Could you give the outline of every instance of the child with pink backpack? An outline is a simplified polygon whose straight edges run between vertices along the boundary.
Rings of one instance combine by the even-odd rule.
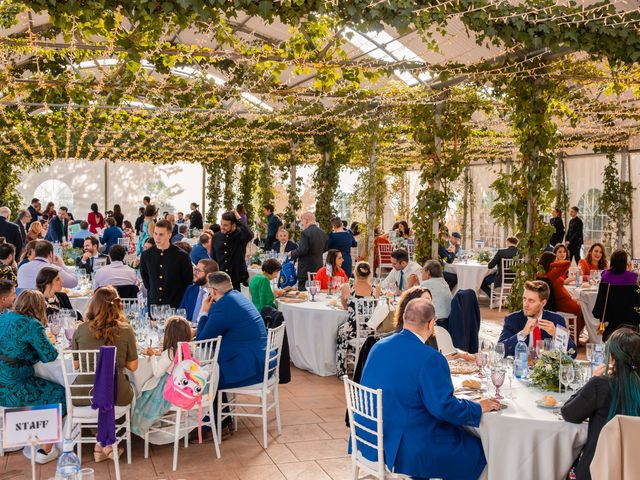
[[[184,361],[177,363],[177,350],[180,342],[189,342],[192,338],[191,326],[184,317],[174,316],[167,320],[165,327],[162,353],[158,356],[153,349],[148,348],[146,353],[149,357],[148,361],[152,362],[153,376],[143,385],[141,394],[136,401],[131,420],[131,431],[142,438],[152,425],[166,413],[176,402],[172,399],[175,392],[174,376],[179,375],[184,376]],[[188,375],[188,379],[184,381],[192,393],[202,395],[197,390],[205,380],[197,375]],[[172,428],[170,435],[164,435],[160,441],[152,443],[168,443],[173,441]],[[189,357],[187,345],[185,358]],[[173,376],[174,366],[178,367],[176,372]],[[172,393],[164,393],[169,389]]]

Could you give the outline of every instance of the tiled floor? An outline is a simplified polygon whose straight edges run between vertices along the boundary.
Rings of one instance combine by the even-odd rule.
[[[177,479],[266,480],[272,479],[329,480],[351,479],[350,460],[347,454],[348,429],[344,425],[345,406],[343,384],[335,377],[321,377],[292,368],[292,380],[290,384],[280,386],[282,421],[282,434],[278,436],[273,419],[269,426],[269,447],[265,450],[261,447],[262,432],[260,419],[240,420],[238,432],[221,444],[222,459],[216,459],[213,444],[191,445],[188,449],[180,448],[178,472],[171,471],[172,445],[152,447],[149,459],[143,459],[143,441],[134,436],[132,465],[121,462],[122,480]],[[0,457],[0,480],[25,480],[30,478],[30,465],[20,452]],[[89,446],[83,450],[83,466],[95,468],[97,480],[115,479],[112,462],[94,463]],[[492,333],[507,312],[498,313],[482,307],[483,320],[493,325]],[[37,468],[39,479],[47,480],[55,475],[55,462]]]

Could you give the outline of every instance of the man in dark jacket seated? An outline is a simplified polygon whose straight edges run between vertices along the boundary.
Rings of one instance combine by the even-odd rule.
[[[503,328],[498,341],[504,343],[506,356],[513,356],[516,344],[520,341],[525,342],[529,347],[534,346],[536,341],[549,338],[553,339],[556,333],[556,327],[567,328],[563,317],[556,313],[544,310],[550,291],[548,286],[544,281],[536,280],[526,282],[524,286],[523,301],[523,309],[510,314],[505,318]],[[575,358],[577,354],[577,348],[571,337],[566,350],[574,352],[570,354]]]

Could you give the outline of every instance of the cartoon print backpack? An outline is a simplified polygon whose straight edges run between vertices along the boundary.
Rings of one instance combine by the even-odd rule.
[[[179,346],[182,352],[182,360],[178,361],[177,351],[174,356],[172,372],[166,381],[163,393],[164,398],[173,405],[189,411],[198,404],[199,418],[198,434],[200,443],[202,442],[201,435],[202,401],[202,395],[209,373],[200,367],[200,363],[196,360],[192,358],[188,343],[180,341]]]
[[[297,285],[297,276],[295,268],[293,263],[288,257],[282,265],[280,275],[278,281],[278,288],[284,288],[289,286],[293,286]]]

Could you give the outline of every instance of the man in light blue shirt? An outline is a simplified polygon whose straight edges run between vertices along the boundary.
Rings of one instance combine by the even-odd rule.
[[[93,233],[89,230],[89,226],[88,222],[84,221],[80,221],[80,230],[73,234],[73,248],[83,248],[84,239],[88,237],[93,236]]]
[[[97,270],[94,274],[94,288],[110,285],[113,286],[137,285],[137,278],[136,271],[132,268],[122,262],[126,255],[126,251],[124,247],[116,244],[112,246],[109,255],[111,263]]]
[[[78,282],[76,275],[64,265],[62,259],[54,254],[52,243],[46,240],[40,240],[36,243],[35,250],[35,258],[18,269],[17,280],[19,289],[36,289],[36,278],[41,269],[45,267],[50,267],[59,271],[62,281],[63,288],[73,288],[77,286]]]
[[[447,319],[450,316],[452,295],[449,286],[443,277],[443,268],[439,261],[433,260],[428,260],[422,270],[422,280],[420,284],[421,288],[427,288],[431,292],[432,298],[432,302],[435,308],[437,320]]]

